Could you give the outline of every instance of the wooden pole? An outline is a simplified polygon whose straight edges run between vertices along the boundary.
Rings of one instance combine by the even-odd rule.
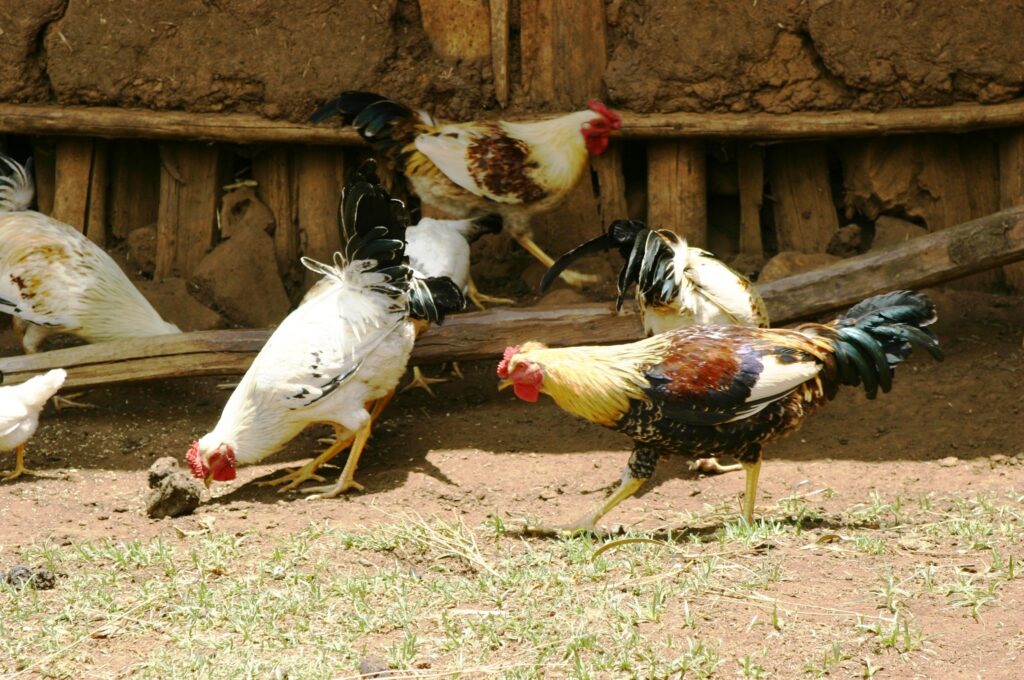
[[[844,308],[869,296],[896,289],[926,287],[1024,259],[1024,206],[1017,207],[876,251],[849,258],[823,268],[759,286],[773,320],[780,324]],[[52,368],[63,367],[69,371],[68,388],[162,378],[243,373],[271,333],[265,330],[197,332],[81,346],[36,354],[0,358],[3,384],[15,384]],[[638,317],[630,308],[616,316],[610,304],[591,303],[557,308],[495,308],[482,312],[454,315],[443,326],[432,328],[418,340],[410,362],[414,364],[456,360],[497,359],[507,345],[537,339],[555,347],[588,343],[617,343],[640,339],[642,332]]]
[[[290,151],[285,147],[276,146],[265,149],[252,159],[253,178],[258,182],[258,190],[260,197],[271,211],[275,219],[274,242],[279,273],[289,282],[298,270],[299,236],[296,223],[295,192]]]
[[[134,229],[151,225],[157,222],[160,190],[160,163],[158,146],[154,143],[137,140],[121,140],[113,143],[111,154],[111,165],[109,195],[109,217],[111,232],[116,238],[125,239]]]
[[[55,182],[51,215],[56,219],[72,226],[86,234],[91,240],[102,246],[106,243],[108,165],[107,160],[107,142],[103,140],[67,138],[58,141],[56,147]]]
[[[623,137],[644,139],[665,138],[702,138],[770,140],[827,138],[964,131],[1024,126],[1024,103],[1023,99],[1000,104],[960,104],[942,107],[891,110],[882,112],[860,111],[813,112],[782,114],[756,113],[694,113],[642,114],[623,111]],[[354,130],[333,125],[322,125],[266,119],[254,114],[226,113],[200,113],[103,107],[67,107],[54,105],[0,104],[0,133],[97,137],[216,141],[235,143],[285,143],[329,145],[361,145],[361,140]],[[600,84],[601,68],[596,70]],[[578,60],[586,60],[581,51]]]

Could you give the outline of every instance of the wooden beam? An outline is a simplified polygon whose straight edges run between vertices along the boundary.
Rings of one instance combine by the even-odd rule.
[[[508,105],[510,91],[509,68],[509,57],[510,53],[509,42],[509,0],[489,0],[492,68],[495,96],[500,106],[504,108]]]
[[[762,147],[740,143],[738,149],[738,178],[740,210],[739,252],[756,255],[760,257],[764,257],[760,215],[763,203],[764,185],[764,152]]]
[[[623,111],[622,135],[631,138],[701,138],[773,140],[826,138],[965,131],[1024,126],[1024,98],[1001,104],[969,104],[876,112],[868,111],[809,112],[785,114],[753,113],[695,113],[687,112],[648,114]],[[266,119],[258,115],[237,113],[200,113],[105,107],[67,107],[54,105],[0,104],[0,132],[16,134],[215,141],[238,143],[286,143],[328,145],[362,145],[355,130],[334,126]]]
[[[155,275],[158,279],[176,276],[187,278],[213,245],[216,226],[216,216],[224,175],[222,150],[215,146],[185,142],[161,144],[160,199],[157,224],[157,242]]]
[[[16,384],[52,367],[64,367],[70,374],[64,386],[70,388],[173,377],[242,374],[273,331],[266,330],[218,330],[186,333],[81,346],[41,353],[0,358],[3,385]],[[529,338],[559,346],[576,342],[581,337],[599,337],[608,342],[625,342],[643,334],[638,318],[631,310],[618,317],[608,303],[593,303],[566,308],[500,308],[450,317],[442,327],[431,329],[418,340],[411,364],[441,363],[456,355],[465,360],[498,358],[505,346]]]
[[[670,229],[687,239],[688,244],[695,247],[706,247],[708,238],[706,160],[704,145],[698,141],[656,141],[648,144],[647,203],[647,221],[652,227]]]
[[[1024,205],[1024,128],[1006,131],[1000,139],[999,154],[999,168],[1000,204],[1002,208]],[[1011,291],[1019,294],[1024,292],[1024,263],[1016,263],[1004,268],[1006,282]]]
[[[849,258],[823,268],[759,286],[772,318],[780,324],[844,308],[869,296],[896,289],[926,287],[1024,259],[1024,205],[880,250]],[[263,329],[197,332],[82,346],[29,355],[0,357],[3,384],[15,384],[52,368],[63,367],[70,371],[66,386],[72,388],[139,380],[243,373],[271,333]],[[532,339],[559,346],[598,342],[617,343],[639,339],[642,334],[638,316],[630,308],[616,316],[610,304],[591,303],[558,308],[498,308],[453,316],[442,326],[431,329],[417,341],[411,360],[413,364],[460,360],[497,359],[507,345]]]
[[[781,323],[846,307],[866,297],[890,290],[927,287],[1018,261],[1024,260],[1024,205],[912,239],[893,246],[842,260],[826,267],[764,284],[758,287],[767,304],[772,321]]]

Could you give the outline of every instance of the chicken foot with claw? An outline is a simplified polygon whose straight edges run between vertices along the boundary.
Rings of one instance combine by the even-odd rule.
[[[23,444],[16,448],[16,460],[15,467],[11,472],[0,475],[0,480],[5,481],[11,481],[23,475],[31,475],[35,474],[24,466],[24,459],[25,445]]]

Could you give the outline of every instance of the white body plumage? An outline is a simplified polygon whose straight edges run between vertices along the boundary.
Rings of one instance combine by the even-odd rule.
[[[769,320],[763,301],[750,281],[704,250],[688,246],[685,240],[680,238],[678,243],[667,243],[674,251],[672,273],[681,292],[670,306],[648,307],[638,289],[637,299],[646,333],[650,336],[685,326],[697,324],[737,325],[755,327],[769,327]]]
[[[470,220],[442,220],[423,217],[415,226],[407,228],[406,233],[407,242],[406,251],[410,264],[417,274],[423,278],[434,277],[449,277],[464,293],[468,289],[470,278],[470,247],[468,239],[474,228],[474,222]]]
[[[48,399],[58,391],[66,378],[66,372],[62,369],[55,369],[17,385],[0,387],[0,451],[10,451],[26,443],[36,431],[40,412]]]
[[[407,293],[387,284],[384,275],[368,270],[373,261],[358,261],[330,273],[277,328],[230,397],[215,428],[199,440],[199,454],[206,454],[225,444],[233,450],[239,465],[253,464],[276,452],[311,423],[333,423],[353,434],[371,418],[364,405],[393,391],[403,374],[416,337],[413,325],[407,318]]]
[[[0,157],[10,167],[15,168],[14,174],[0,179],[0,312],[14,315],[23,334],[22,343],[28,353],[35,352],[46,337],[58,333],[72,333],[90,342],[98,342],[181,332],[176,326],[163,320],[110,256],[105,251],[72,227],[40,213],[27,210],[34,194],[30,176],[25,170],[9,159]]]

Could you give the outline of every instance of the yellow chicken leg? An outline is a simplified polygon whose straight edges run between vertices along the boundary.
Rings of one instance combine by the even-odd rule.
[[[13,480],[23,475],[30,475],[34,474],[24,466],[24,459],[25,445],[23,444],[16,447],[16,462],[14,470],[1,476],[0,475],[0,480],[7,481]]]
[[[743,516],[748,525],[753,525],[753,516],[761,464],[759,459],[755,464],[742,464],[746,472],[746,485],[743,506]]]
[[[320,441],[330,446],[314,459],[302,467],[294,469],[274,479],[258,483],[259,486],[274,486],[285,484],[278,492],[283,492],[295,489],[303,483],[311,479],[318,481],[326,480],[315,472],[355,441],[355,436],[350,436],[339,443],[340,429],[335,425],[335,439],[324,439]],[[373,403],[373,409],[370,415],[370,424],[375,423],[394,395],[394,392],[390,392]],[[367,402],[363,408],[369,408],[371,402]]]
[[[445,378],[431,378],[424,375],[419,367],[413,367],[413,378],[406,386],[401,389],[401,393],[407,391],[413,388],[423,388],[430,396],[435,396],[433,391],[430,387],[430,384],[443,383],[449,381]]]
[[[537,259],[549,269],[555,261],[533,241],[529,235],[515,236],[517,241],[523,248]],[[569,285],[577,288],[587,284],[595,283],[600,279],[597,276],[583,273],[568,269],[564,269],[559,276]]]
[[[308,499],[315,499],[334,498],[352,489],[361,491],[365,488],[353,479],[360,458],[371,433],[372,419],[368,419],[366,423],[356,434],[348,458],[337,483],[333,485],[326,485],[308,488],[304,491],[311,494]]]
[[[290,471],[274,479],[258,483],[259,486],[271,486],[284,485],[278,491],[279,493],[292,490],[309,480],[324,481],[326,480],[315,472],[354,442],[354,435],[342,440],[340,439],[341,429],[336,427],[335,439],[333,444],[314,459],[301,467]]]
[[[51,402],[57,411],[65,409],[72,409],[76,408],[83,409],[90,409],[97,408],[95,405],[85,402],[74,401],[75,397],[80,397],[83,393],[80,392],[64,396],[56,395],[51,398]]]
[[[481,293],[477,287],[474,280],[470,277],[467,288],[467,297],[478,309],[482,310],[486,308],[484,303],[499,305],[505,305],[516,304],[515,300],[508,298],[496,297]]]
[[[590,531],[594,530],[599,520],[623,501],[635,494],[647,480],[646,478],[635,478],[627,471],[619,486],[614,493],[610,496],[599,506],[572,523],[559,527],[560,530],[574,533]]]

